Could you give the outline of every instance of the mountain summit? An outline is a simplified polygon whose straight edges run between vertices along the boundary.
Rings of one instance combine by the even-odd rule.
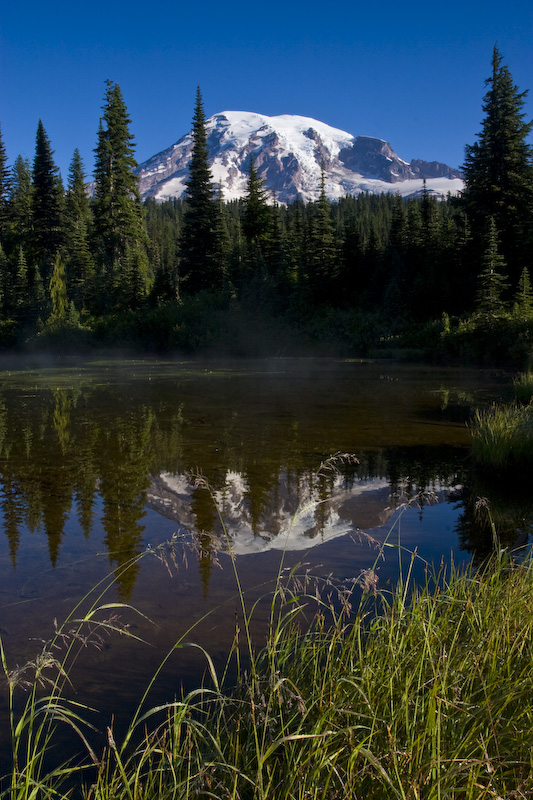
[[[352,135],[311,118],[293,115],[268,116],[250,112],[224,111],[209,118],[206,123],[207,142],[214,183],[221,185],[224,199],[230,200],[245,196],[251,154],[259,176],[268,190],[275,193],[278,202],[289,203],[298,198],[307,201],[317,200],[319,194],[322,164],[326,175],[326,193],[330,199],[367,191],[372,193],[397,192],[403,196],[415,194],[421,190],[425,178],[428,191],[438,194],[456,193],[463,188],[462,173],[438,162],[414,160],[409,163],[399,157],[386,141],[372,137]],[[183,197],[193,143],[190,131],[175,144],[141,164],[136,170],[143,199],[151,197],[161,201],[171,197]]]

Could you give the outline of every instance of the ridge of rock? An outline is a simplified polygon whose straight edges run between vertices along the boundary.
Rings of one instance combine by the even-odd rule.
[[[367,192],[398,192],[402,197],[420,193],[425,179],[427,190],[437,195],[455,194],[463,188],[462,172],[437,161],[428,162],[416,158],[409,163],[400,158],[387,141],[373,137],[353,135],[314,119],[295,115],[268,116],[251,112],[225,111],[214,115],[206,121],[207,144],[214,184],[220,185],[225,200],[232,200],[245,196],[250,160],[252,153],[257,171],[265,186],[282,203],[290,203],[299,198],[307,202],[317,200],[320,190],[321,170],[324,169],[326,194],[331,199]],[[183,197],[193,143],[190,131],[170,147],[144,162],[136,169],[142,198],[151,197],[161,201],[171,197]]]

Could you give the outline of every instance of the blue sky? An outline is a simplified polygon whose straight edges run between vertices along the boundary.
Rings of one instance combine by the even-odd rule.
[[[292,113],[313,117],[356,135],[372,135],[388,140],[401,158],[439,160],[456,167],[462,163],[465,143],[474,143],[483,116],[481,107],[493,46],[496,41],[520,90],[530,89],[526,107],[528,119],[533,118],[533,3],[529,0],[461,0],[411,2],[329,1],[212,2],[96,0],[86,3],[5,0],[0,16],[0,124],[10,164],[19,153],[33,161],[37,123],[41,117],[65,179],[74,148],[79,147],[88,175],[93,171],[93,151],[107,78],[120,84],[132,121],[138,163],[176,142],[190,127],[197,84],[201,87],[207,116],[223,110],[255,111],[269,115]]]

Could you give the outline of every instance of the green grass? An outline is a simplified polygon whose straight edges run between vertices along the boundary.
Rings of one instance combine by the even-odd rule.
[[[238,665],[238,679],[229,684],[226,666],[219,673],[204,650],[209,681],[180,700],[145,710],[145,694],[125,736],[119,742],[110,728],[105,749],[87,760],[97,768],[82,792],[91,800],[180,800],[193,797],[241,800],[373,799],[436,800],[530,797],[533,790],[533,559],[514,561],[500,550],[482,571],[461,572],[452,567],[428,578],[420,588],[411,581],[416,558],[398,549],[399,558],[408,559],[395,589],[379,588],[373,565],[354,582],[336,585],[330,580],[317,581],[282,569],[270,602],[270,628],[266,646],[257,646],[253,636],[254,607],[249,608],[241,591],[241,619],[228,658]],[[60,779],[66,775],[71,781],[81,767],[65,766],[45,775],[41,755],[53,742],[56,708],[62,702],[63,667],[59,668],[49,699],[31,695],[19,721],[12,712],[13,771],[5,799],[63,796]],[[42,729],[42,702],[53,723]],[[17,687],[4,659],[4,668],[12,693]],[[82,729],[78,717],[66,721],[76,729]]]
[[[500,472],[504,470],[525,468],[533,465],[533,406],[527,405],[510,404],[503,406],[495,406],[485,410],[477,410],[471,427],[472,439],[472,453],[475,462],[484,468]]]
[[[533,372],[528,372],[526,373],[520,373],[513,381],[513,385],[516,401],[526,405],[531,403],[533,396]]]

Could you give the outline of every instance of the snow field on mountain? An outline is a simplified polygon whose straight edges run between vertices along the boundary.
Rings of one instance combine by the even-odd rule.
[[[246,195],[250,158],[253,154],[258,173],[270,195],[282,203],[289,203],[298,197],[307,202],[318,200],[320,192],[322,167],[324,164],[326,196],[333,200],[362,192],[379,193],[396,193],[404,197],[422,192],[423,178],[419,169],[421,162],[426,170],[435,166],[421,161],[411,172],[412,178],[397,180],[410,169],[409,163],[399,157],[385,140],[372,137],[358,137],[308,117],[285,114],[274,116],[242,111],[223,111],[206,120],[206,131],[213,182],[216,187],[220,186],[225,200],[235,200]],[[159,201],[184,196],[193,141],[190,131],[171,147],[148,160],[137,169],[142,198],[153,197]],[[462,191],[463,181],[458,177],[429,177],[425,178],[427,190],[438,197]],[[443,165],[437,165],[441,171],[451,169]]]

